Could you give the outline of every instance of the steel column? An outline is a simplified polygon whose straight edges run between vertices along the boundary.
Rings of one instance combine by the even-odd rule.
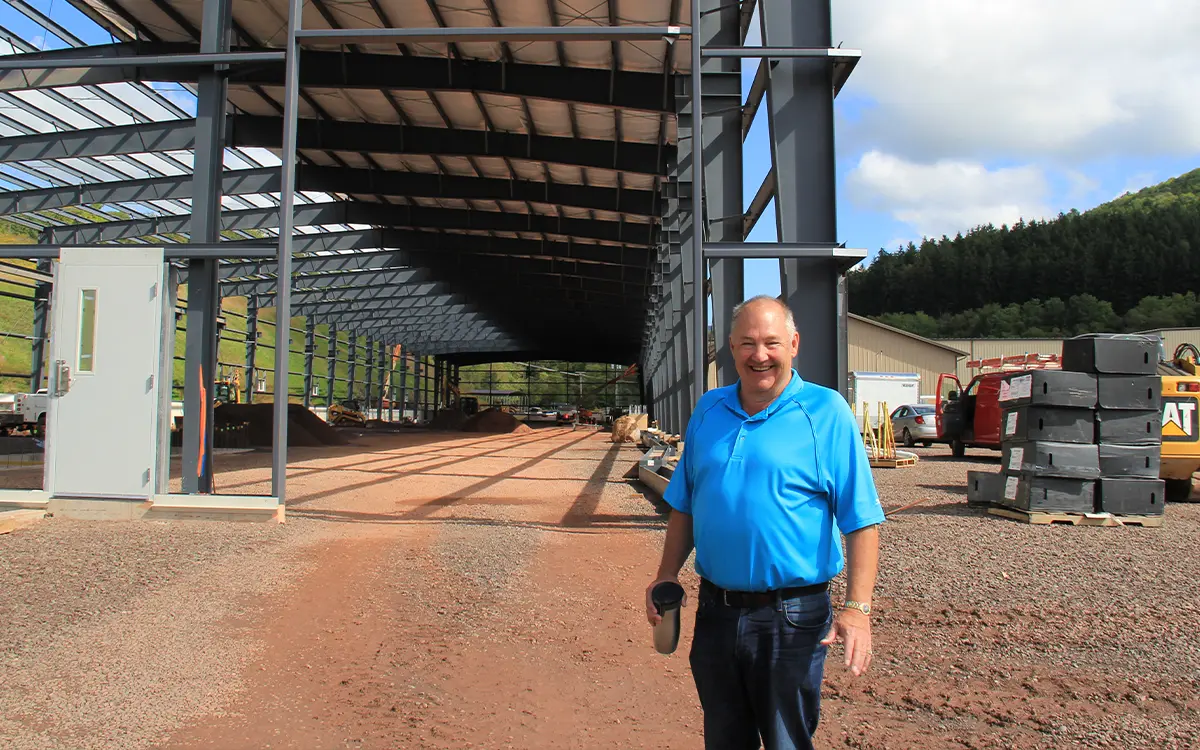
[[[685,328],[690,356],[687,365],[690,375],[690,394],[684,401],[685,413],[684,424],[689,420],[692,409],[706,391],[707,367],[706,282],[703,243],[707,237],[707,221],[705,209],[703,133],[702,74],[701,46],[693,36],[691,48],[691,91],[692,131],[691,188],[692,210],[681,237],[684,260],[685,285],[690,275],[691,286],[685,301]],[[691,0],[691,28],[699,29],[701,19],[700,0]],[[683,138],[681,121],[680,136],[681,143]],[[680,162],[684,163],[685,157],[681,154]]]
[[[835,181],[833,68],[828,58],[794,58],[774,60],[768,70],[768,117],[772,154],[776,175],[776,220],[780,243],[832,243],[837,241]],[[780,261],[783,297],[794,313],[800,334],[800,351],[794,363],[802,378],[847,393],[846,305],[844,295],[844,275],[836,264],[827,260],[785,259]],[[763,0],[760,12],[763,46],[823,48],[831,47],[830,3],[826,0],[811,0],[799,3],[782,0]]]
[[[705,126],[702,131],[705,195],[706,241],[741,241],[743,224],[741,112],[741,58],[704,59],[701,69],[705,92],[701,106]],[[732,385],[738,377],[728,342],[731,331],[732,308],[744,298],[744,261],[740,259],[711,260],[712,322],[715,343],[716,379],[710,387]],[[740,45],[740,12],[737,5],[716,0],[697,0],[702,15],[694,45]],[[737,85],[730,87],[721,78],[735,78]],[[707,374],[707,351],[704,370]],[[763,60],[761,64],[768,65],[771,61]]]
[[[639,366],[638,371],[638,385],[639,399],[640,403],[646,405],[648,412],[648,420],[654,420],[656,411],[654,407],[651,386],[652,380],[647,380],[644,366]],[[617,396],[614,401],[610,406],[614,406],[618,405],[620,392],[619,387],[614,389]]]
[[[679,115],[680,160],[671,164],[675,194],[667,201],[669,214],[667,221],[668,252],[666,282],[669,289],[664,323],[667,339],[665,355],[669,359],[666,396],[669,402],[664,430],[683,435],[690,412],[690,374],[687,367],[688,355],[687,317],[689,308],[687,300],[684,250],[690,245],[691,219],[690,182],[685,181],[684,158],[689,166],[691,159],[691,116]]]
[[[300,52],[295,34],[301,29],[304,0],[290,0],[287,21],[288,28],[284,80],[283,125],[281,151],[281,176],[280,211],[277,263],[278,290],[276,300],[277,324],[276,331],[272,482],[272,492],[281,505],[285,503],[286,490],[287,438],[288,416],[287,412],[291,302],[291,287],[296,171],[296,148],[299,112]]]
[[[680,146],[680,195],[675,221],[678,228],[678,244],[671,258],[671,271],[675,286],[672,297],[677,315],[674,331],[674,349],[677,361],[676,416],[675,432],[683,434],[694,404],[694,348],[695,310],[693,299],[696,282],[694,262],[696,221],[699,202],[690,192],[695,185],[689,181],[693,171],[691,167],[691,129],[684,124],[693,118],[682,114],[679,118]]]
[[[371,406],[374,376],[374,340],[372,336],[367,336],[364,349],[364,368],[366,372],[365,385],[365,392],[363,402],[363,408],[364,414],[368,413]]]
[[[315,333],[316,325],[310,317],[306,318],[305,331],[304,366],[304,387],[303,404],[306,409],[311,408],[312,402],[313,378],[313,369],[315,349]]]
[[[421,421],[425,419],[427,407],[427,399],[425,379],[425,365],[423,357],[418,357],[415,362],[415,369],[414,374],[416,391],[415,398],[415,414],[419,414],[416,421]]]
[[[216,377],[219,304],[218,263],[216,259],[193,259],[189,263],[186,336],[182,491],[186,494],[213,492],[213,386]],[[197,114],[195,130],[191,240],[208,243],[219,241],[225,117],[228,69],[213,67],[200,72],[197,94]],[[232,0],[203,0],[200,53],[228,52]]]
[[[34,291],[31,370],[30,390],[35,393],[41,388],[46,361],[48,324],[51,304],[52,284],[48,282],[37,282]],[[48,259],[38,259],[37,270],[41,273],[48,274],[52,272],[52,262]]]
[[[389,368],[387,381],[388,385],[387,397],[388,399],[388,422],[394,422],[394,410],[396,395],[396,387],[395,383],[396,371],[396,345],[390,344],[387,347]]]
[[[388,368],[391,360],[387,358],[389,349],[382,341],[377,342],[378,352],[378,377],[379,387],[377,403],[377,418],[383,420],[383,403],[386,396],[390,402],[390,395],[385,392],[385,383],[390,386],[390,371]],[[385,372],[389,375],[385,379]]]
[[[331,325],[328,329],[327,368],[327,374],[326,379],[327,383],[326,406],[329,407],[334,404],[336,378],[337,346],[338,332],[336,326]]]
[[[403,421],[406,407],[408,371],[408,361],[409,355],[407,346],[401,345],[400,350],[400,381],[398,397],[398,401],[400,404],[400,415]]]
[[[247,298],[247,307],[244,378],[245,382],[245,403],[253,403],[256,368],[256,357],[258,342],[258,297],[250,294]]]
[[[433,412],[435,416],[441,408],[442,395],[442,383],[444,375],[444,364],[440,357],[436,356],[433,359],[434,376],[433,383]]]
[[[357,353],[358,346],[357,341],[358,337],[357,332],[352,331],[348,333],[348,372],[347,376],[348,382],[348,390],[347,399],[355,399]]]

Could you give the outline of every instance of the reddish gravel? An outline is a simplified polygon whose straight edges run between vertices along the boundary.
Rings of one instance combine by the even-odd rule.
[[[664,521],[635,483],[623,478],[639,452],[590,431],[549,428],[522,435],[408,433],[359,437],[355,446],[292,450],[289,521],[285,526],[191,523],[89,525],[52,520],[0,538],[0,635],[6,643],[0,688],[0,746],[20,748],[419,748],[700,747],[700,714],[687,665],[693,609],[689,608],[679,653],[664,658],[653,651],[640,600],[659,553]],[[929,499],[892,517],[884,528],[874,666],[867,677],[855,679],[834,660],[828,665],[820,747],[909,748],[1200,748],[1200,669],[1195,582],[1200,572],[1200,505],[1172,505],[1160,529],[1037,527],[991,517],[964,505],[967,469],[997,469],[996,454],[980,451],[959,462],[937,447],[923,450],[917,468],[876,471],[886,508]],[[263,492],[269,456],[225,456],[217,485],[224,492]]]

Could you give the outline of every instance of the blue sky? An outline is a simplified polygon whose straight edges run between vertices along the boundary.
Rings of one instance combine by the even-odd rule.
[[[839,241],[872,252],[931,236],[966,231],[979,224],[1052,217],[1073,207],[1083,211],[1120,195],[1200,167],[1200,99],[1194,95],[1200,74],[1200,4],[1154,0],[1132,3],[1122,0],[904,0],[836,0],[833,4],[834,43],[862,50],[863,57],[835,104]],[[769,164],[765,108],[759,114],[744,149],[745,199],[748,204]],[[746,268],[746,294],[779,292],[777,261],[750,261]],[[750,239],[775,240],[774,214],[763,216]],[[744,88],[748,90],[754,64],[744,71]],[[757,43],[757,17],[749,43]]]

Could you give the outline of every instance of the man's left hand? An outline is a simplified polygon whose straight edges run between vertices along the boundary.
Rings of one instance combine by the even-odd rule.
[[[858,610],[842,609],[835,616],[830,631],[821,643],[828,646],[841,641],[844,645],[845,665],[857,676],[865,674],[870,664],[872,656],[872,641],[869,617]]]

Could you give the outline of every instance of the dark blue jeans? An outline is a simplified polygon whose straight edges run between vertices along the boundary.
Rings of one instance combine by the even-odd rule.
[[[805,750],[813,747],[811,739],[819,721],[820,693],[827,647],[819,643],[832,625],[832,611],[828,591],[779,601],[775,604],[752,609],[728,608],[703,586],[698,597],[695,629],[690,661],[704,716],[705,747],[709,750],[751,750],[763,746],[768,750]]]

